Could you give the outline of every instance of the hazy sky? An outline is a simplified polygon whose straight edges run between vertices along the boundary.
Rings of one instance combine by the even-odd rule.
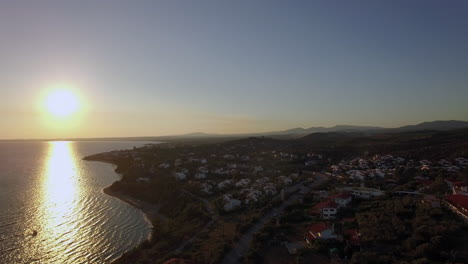
[[[396,126],[440,119],[468,120],[468,1],[459,0],[445,1],[377,1],[271,1],[188,1],[130,1],[105,0],[97,1],[31,1],[0,1],[0,138],[33,138],[167,135],[200,131],[219,133],[266,131],[296,127],[325,126],[344,124]],[[41,111],[43,94],[56,83],[67,83],[83,100],[82,116],[72,122],[51,124]]]

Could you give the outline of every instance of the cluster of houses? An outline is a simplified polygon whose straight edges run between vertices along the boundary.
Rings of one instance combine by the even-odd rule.
[[[357,158],[346,161],[342,161],[337,164],[331,166],[330,169],[331,175],[341,178],[347,178],[353,180],[363,181],[367,178],[384,178],[393,175],[396,168],[401,166],[407,168],[415,168],[421,171],[428,172],[434,169],[439,169],[451,173],[456,173],[461,171],[468,166],[468,159],[459,157],[451,161],[445,159],[441,159],[436,161],[422,160],[417,161],[413,160],[407,160],[401,157],[395,157],[391,155],[376,155],[370,158]]]
[[[305,239],[309,244],[318,239],[343,239],[354,246],[359,246],[359,232],[355,229],[344,230],[338,235],[335,231],[334,225],[326,221],[336,221],[337,216],[341,209],[349,205],[354,197],[362,199],[371,199],[384,195],[386,192],[373,188],[362,187],[347,187],[335,188],[340,193],[329,196],[326,191],[320,191],[316,193],[322,198],[322,201],[314,205],[311,209],[311,214],[318,216],[322,221],[312,225],[306,230]],[[330,167],[332,176],[345,175],[352,179],[363,180],[367,177],[379,177],[383,178],[394,171],[399,166],[404,166],[416,168],[417,170],[426,171],[434,169],[442,170],[450,174],[456,175],[468,167],[468,159],[464,158],[457,158],[451,161],[444,159],[433,161],[424,160],[416,161],[411,160],[407,161],[400,157],[394,157],[390,155],[379,156],[377,155],[369,159],[355,159],[348,161],[343,161]],[[451,189],[451,194],[446,194],[442,200],[445,205],[468,222],[468,182],[458,178],[445,178],[446,185]],[[442,201],[434,195],[424,195],[420,192],[406,191],[397,191],[390,193],[402,195],[417,195],[423,198],[423,203],[428,203],[434,207],[439,207]],[[415,176],[414,180],[429,186],[434,181],[420,176]]]
[[[248,178],[245,178],[235,181],[231,179],[224,180],[216,184],[215,181],[207,181],[199,183],[204,188],[211,194],[217,189],[219,193],[223,194],[222,196],[224,204],[223,209],[227,212],[237,209],[244,205],[251,205],[261,201],[269,197],[272,197],[278,194],[284,188],[292,184],[298,178],[297,174],[292,174],[288,176],[269,177],[265,176],[252,180]],[[210,185],[208,182],[217,186]]]
[[[317,216],[322,220],[333,220],[337,218],[337,215],[341,209],[350,206],[353,197],[358,197],[363,198],[352,190],[346,190],[330,196],[325,192],[320,192],[319,196],[324,197],[324,201],[318,203],[311,208],[310,213]],[[357,229],[348,229],[342,230],[342,233],[338,235],[335,231],[335,225],[325,221],[316,223],[307,228],[304,238],[307,244],[311,244],[316,240],[328,240],[333,239],[346,240],[351,245],[356,247],[360,246],[359,234]],[[354,219],[343,219],[343,222],[350,221],[354,221]],[[371,199],[370,195],[367,199]]]
[[[232,211],[237,209],[242,206],[252,205],[264,199],[277,195],[284,188],[291,185],[299,179],[299,173],[291,173],[288,175],[280,175],[280,171],[276,170],[265,170],[262,165],[254,161],[250,155],[238,155],[228,154],[220,155],[212,154],[209,159],[205,158],[201,158],[188,160],[179,158],[171,162],[165,161],[156,166],[158,169],[170,173],[175,178],[197,188],[202,194],[210,196],[218,196],[223,202],[222,210],[227,211]],[[287,153],[273,151],[268,155],[278,155],[285,156]],[[191,166],[184,166],[188,164]]]
[[[348,161],[342,161],[337,164],[330,166],[331,175],[343,178],[343,177],[347,177],[353,180],[363,180],[367,177],[374,178],[376,177],[383,178],[390,174],[392,174],[396,167],[405,164],[405,159],[398,157],[394,157],[391,155],[386,155],[382,156],[376,155],[371,158],[367,159],[362,158],[358,158],[352,159]]]

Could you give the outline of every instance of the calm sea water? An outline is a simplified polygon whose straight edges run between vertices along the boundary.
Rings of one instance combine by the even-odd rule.
[[[97,162],[83,161],[82,158],[88,155],[106,151],[131,148],[145,144],[147,142],[0,142],[0,263],[108,263],[148,238],[151,230],[141,211],[103,193],[102,189],[120,178],[119,174],[114,173],[114,165]]]

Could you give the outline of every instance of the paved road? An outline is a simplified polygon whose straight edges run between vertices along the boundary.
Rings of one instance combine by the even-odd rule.
[[[271,210],[261,218],[245,233],[241,237],[233,246],[233,248],[226,254],[221,263],[224,264],[229,264],[240,263],[239,259],[246,255],[255,234],[259,232],[273,217],[281,215],[285,208],[290,205],[296,203],[298,199],[303,197],[303,196],[314,188],[324,183],[328,178],[327,174],[317,173],[315,175],[316,178],[315,181],[307,186],[305,186],[301,183],[292,186],[287,188],[286,192],[291,193],[300,190],[300,191],[292,195],[287,199],[279,206]]]

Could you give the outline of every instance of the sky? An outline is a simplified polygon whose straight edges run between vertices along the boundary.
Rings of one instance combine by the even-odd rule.
[[[297,127],[330,126],[339,124],[370,125],[392,127],[434,120],[468,120],[468,1],[458,0],[383,1],[377,0],[357,1],[262,1],[250,0],[228,1],[221,0],[205,1],[130,1],[111,0],[93,1],[19,1],[0,1],[0,139],[27,138],[151,136],[181,134],[195,132],[222,133],[241,133],[271,131]],[[56,120],[44,112],[44,99],[53,87],[60,87],[73,91],[80,99],[80,112],[67,120]]]

